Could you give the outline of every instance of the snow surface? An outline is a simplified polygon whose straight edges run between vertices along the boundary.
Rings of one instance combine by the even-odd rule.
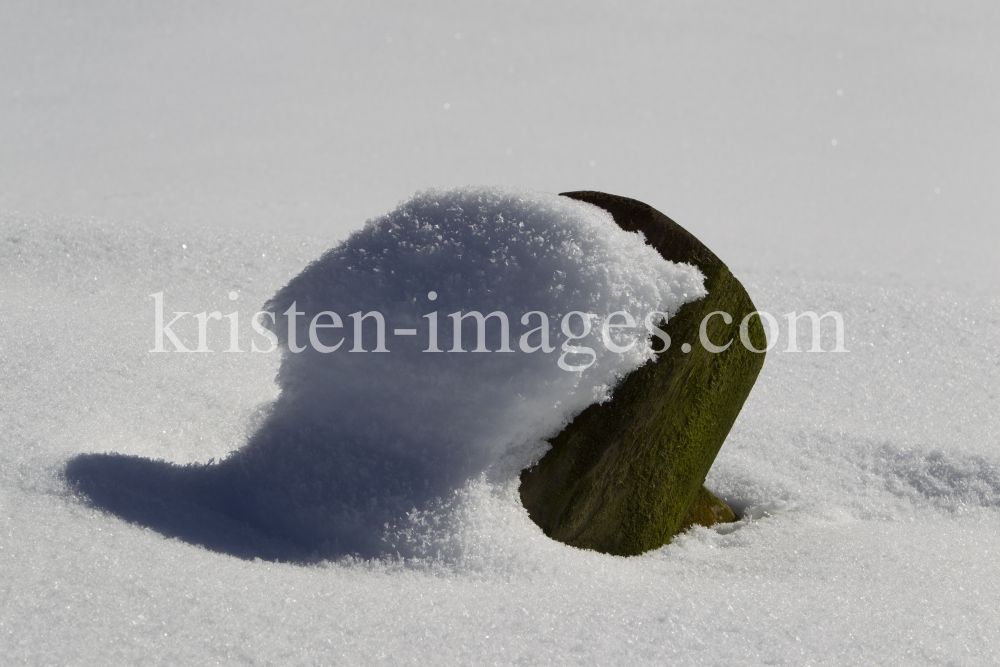
[[[0,507],[0,664],[360,664],[993,665],[1000,661],[998,491],[1000,396],[1000,233],[998,200],[1000,17],[993,3],[895,0],[876,3],[493,3],[149,3],[11,0],[0,7]],[[420,188],[500,183],[554,192],[591,188],[643,200],[688,227],[731,267],[759,307],[779,318],[790,311],[843,312],[849,353],[787,353],[780,338],[706,483],[745,515],[735,529],[696,529],[653,553],[626,560],[572,549],[548,540],[501,496],[483,491],[464,504],[462,558],[292,564],[247,560],[201,548],[88,508],[69,495],[61,476],[68,460],[101,450],[183,464],[222,460],[259,429],[278,393],[279,354],[152,354],[152,294],[164,290],[167,311],[240,313],[241,326],[280,288],[351,231]],[[223,326],[209,333],[212,350],[228,347]]]
[[[1000,483],[996,402],[1000,392],[1000,304],[994,300],[751,275],[744,280],[761,310],[840,310],[847,321],[847,353],[781,353],[787,342],[780,339],[708,479],[708,485],[745,514],[742,523],[715,530],[696,528],[658,551],[627,559],[578,550],[548,540],[516,505],[516,497],[472,484],[459,517],[462,558],[325,562],[308,566],[242,559],[194,546],[87,507],[71,495],[61,477],[66,461],[83,452],[112,451],[185,463],[224,457],[254,431],[264,405],[276,397],[277,354],[152,354],[153,293],[164,289],[169,309],[230,311],[229,291],[239,291],[239,312],[246,317],[320,253],[322,244],[302,238],[7,218],[3,225],[3,359],[0,578],[5,663],[214,663],[585,663],[768,664],[988,664],[996,660]]]

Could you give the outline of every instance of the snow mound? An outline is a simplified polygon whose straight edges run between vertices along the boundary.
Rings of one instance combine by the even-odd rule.
[[[639,235],[622,231],[605,211],[564,197],[515,189],[473,188],[423,192],[366,226],[306,268],[267,303],[261,318],[281,344],[280,395],[246,445],[220,464],[185,466],[113,455],[84,455],[71,461],[66,475],[92,502],[130,520],[214,549],[246,557],[303,560],[344,556],[432,556],[449,560],[468,554],[470,525],[479,536],[492,532],[483,520],[501,525],[523,512],[516,494],[518,472],[543,456],[549,439],[589,404],[607,399],[617,380],[654,357],[649,326],[705,293],[698,269],[666,262]],[[623,311],[610,324],[635,323],[631,329],[604,328],[612,314]]]

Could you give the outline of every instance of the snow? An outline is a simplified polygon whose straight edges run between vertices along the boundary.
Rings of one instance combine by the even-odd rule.
[[[472,479],[453,517],[461,559],[441,553],[409,560],[329,561],[309,566],[243,559],[193,546],[89,508],[70,495],[60,476],[66,461],[79,452],[113,451],[183,463],[223,458],[253,432],[263,406],[276,397],[277,354],[152,354],[152,293],[163,288],[170,307],[179,310],[228,307],[231,288],[246,315],[319,253],[318,243],[293,237],[182,231],[84,222],[28,224],[7,218],[3,232],[5,310],[21,324],[1,340],[3,360],[2,536],[3,639],[8,661],[35,663],[159,661],[164,663],[259,662],[413,662],[594,663],[675,660],[681,664],[789,662],[847,664],[859,662],[986,664],[996,657],[998,516],[1000,461],[997,457],[1000,311],[997,300],[760,276],[745,280],[759,307],[779,316],[794,309],[839,310],[847,322],[846,354],[782,352],[788,341],[780,338],[707,483],[745,514],[736,528],[696,529],[657,551],[630,560],[577,550],[546,539],[519,508],[511,488]],[[808,331],[799,328],[800,349],[808,349]]]
[[[0,238],[0,664],[601,664],[990,665],[998,662],[1000,438],[1000,316],[996,179],[996,16],[989,4],[778,5],[717,8],[651,5],[633,10],[528,6],[330,9],[310,5],[188,6],[168,16],[114,1],[80,10],[57,3],[8,3],[1,22]],[[71,495],[61,475],[78,454],[106,451],[182,464],[223,460],[259,429],[278,394],[279,354],[229,354],[225,320],[209,337],[213,354],[152,354],[153,293],[163,291],[166,311],[239,313],[242,327],[279,289],[350,232],[419,189],[470,183],[508,183],[548,192],[591,188],[642,199],[681,222],[731,266],[760,309],[776,316],[782,332],[706,483],[745,517],[731,528],[695,529],[655,552],[627,559],[576,550],[544,538],[502,488],[472,480],[456,517],[461,557],[334,559],[307,565],[241,558],[192,545],[90,508]],[[843,313],[848,353],[787,353],[786,312]],[[811,343],[802,321],[798,348]]]
[[[705,293],[699,269],[664,261],[641,235],[621,230],[606,211],[567,198],[520,189],[470,187],[422,192],[324,254],[267,301],[264,320],[282,346],[278,400],[259,410],[264,421],[238,453],[211,467],[184,467],[118,456],[83,456],[68,463],[67,482],[95,505],[132,521],[228,554],[283,560],[414,555],[462,558],[465,504],[480,493],[503,494],[506,510],[524,514],[516,495],[520,471],[540,460],[553,436],[589,405],[606,400],[617,380],[654,357],[649,329],[618,329],[604,341],[603,325],[617,312],[617,322],[643,323],[652,312],[656,323]],[[164,314],[169,291],[152,293],[152,355],[211,354],[210,331],[230,337],[221,354],[253,354],[246,325],[241,339],[238,314],[221,315],[187,318],[188,338],[181,327],[189,310]],[[77,254],[93,255],[85,238],[76,242]],[[482,324],[460,318],[470,312],[487,317]],[[415,338],[395,336],[399,327],[413,331]]]

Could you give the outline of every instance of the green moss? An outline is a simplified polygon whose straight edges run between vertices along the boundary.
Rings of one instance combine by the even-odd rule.
[[[629,231],[642,231],[651,245],[670,261],[692,263],[704,272],[709,296],[683,306],[664,328],[671,338],[671,346],[653,361],[631,373],[618,385],[610,402],[589,407],[551,441],[553,447],[537,466],[522,472],[521,499],[533,520],[551,537],[571,545],[619,555],[636,555],[665,544],[683,527],[710,468],[755,381],[764,361],[764,355],[750,351],[739,340],[739,326],[744,317],[756,310],[747,292],[719,259],[697,239],[666,216],[638,201],[597,192],[572,192],[564,195],[599,206],[610,212],[618,225]],[[708,338],[718,345],[733,341],[726,351],[714,355],[699,342],[699,328],[703,319],[716,310],[732,315],[732,324],[725,324],[721,316],[712,317],[707,326]],[[766,348],[763,326],[755,316],[748,324],[749,339],[756,349]],[[689,354],[682,353],[682,342],[692,345]]]
[[[702,486],[699,490],[692,505],[689,509],[679,528],[678,533],[682,532],[696,525],[708,527],[721,523],[732,523],[738,520],[736,514],[728,505]]]

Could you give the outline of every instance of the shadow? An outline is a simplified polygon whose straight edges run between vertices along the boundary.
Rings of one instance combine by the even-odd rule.
[[[437,499],[448,496],[469,474],[453,462],[448,465],[423,449],[416,455],[385,448],[376,439],[340,438],[332,427],[292,418],[287,412],[276,411],[242,449],[218,464],[178,464],[112,453],[79,455],[68,461],[63,474],[69,486],[84,503],[134,524],[207,549],[245,559],[306,563],[349,556],[368,558],[401,555],[395,534],[406,527],[408,512],[429,506]]]
[[[245,508],[241,507],[239,497],[214,466],[200,465],[179,465],[163,461],[116,454],[82,454],[67,462],[64,474],[72,489],[90,505],[129,522],[210,550],[246,559],[258,558],[275,561],[309,561],[309,555],[299,546],[267,535],[247,521]]]

